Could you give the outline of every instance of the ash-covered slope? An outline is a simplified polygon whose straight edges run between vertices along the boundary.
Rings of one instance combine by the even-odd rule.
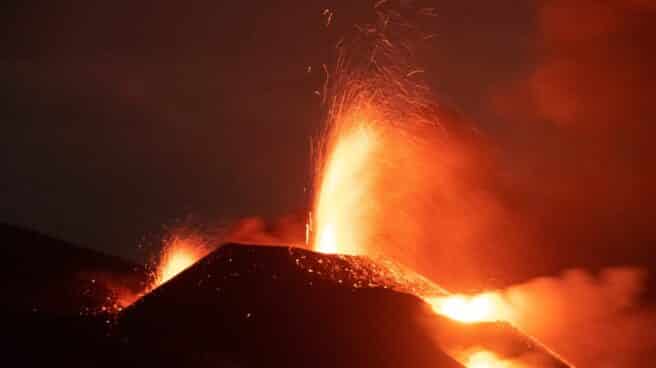
[[[416,297],[369,284],[361,278],[361,272],[345,259],[292,248],[236,245],[225,245],[121,313],[117,328],[130,357],[137,359],[126,364],[202,367],[404,367],[458,368],[462,366],[442,351],[420,323],[420,316],[426,312],[426,306]],[[326,275],[328,262],[331,275]]]

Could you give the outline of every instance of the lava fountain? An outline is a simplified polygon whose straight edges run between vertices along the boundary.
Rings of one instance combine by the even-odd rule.
[[[467,151],[455,146],[441,126],[441,110],[433,103],[427,85],[415,77],[421,72],[412,68],[406,55],[407,44],[394,45],[386,28],[395,19],[380,13],[381,20],[375,25],[362,27],[365,43],[359,38],[353,51],[344,46],[331,80],[328,84],[333,97],[327,101],[329,105],[326,129],[319,143],[314,186],[315,190],[311,222],[311,246],[318,252],[389,258],[408,264],[414,255],[413,248],[429,234],[440,232],[429,225],[437,218],[452,225],[451,233],[457,235],[450,247],[469,241],[460,234],[474,233],[482,226],[480,221],[461,223],[448,219],[451,213],[472,213],[473,219],[481,210],[465,208],[466,204],[456,197],[463,191],[459,185],[464,167],[470,167]],[[438,314],[460,323],[475,323],[501,321],[512,321],[511,310],[496,292],[486,292],[478,295],[418,295]],[[468,368],[520,367],[514,362],[501,360],[492,351],[480,350],[459,351],[454,354]],[[446,200],[438,215],[423,204],[436,193]],[[364,52],[361,44],[374,46],[370,49],[365,48],[366,61],[353,61]],[[451,240],[445,232],[444,239],[448,244]]]
[[[434,102],[425,83],[419,77],[421,71],[412,67],[407,51],[409,47],[403,34],[393,43],[386,27],[401,20],[381,11],[378,24],[362,27],[362,34],[349,46],[343,46],[332,77],[326,84],[328,114],[324,131],[317,150],[310,243],[317,252],[390,258],[408,265],[414,253],[412,246],[434,231],[429,226],[435,219],[434,207],[426,207],[423,203],[435,197],[455,197],[458,192],[457,176],[466,164],[468,153],[461,149],[445,131],[441,121],[443,112]],[[490,293],[471,298],[463,295],[443,296],[422,295],[436,312],[462,322],[476,322],[501,319],[494,296]],[[440,207],[442,217],[447,217],[461,201]],[[475,224],[453,224],[461,232],[474,231]]]
[[[339,138],[335,139],[331,148],[332,153],[327,158],[322,177],[322,183],[315,208],[315,219],[317,226],[317,242],[314,249],[323,253],[362,254],[364,250],[357,247],[358,244],[364,244],[362,239],[364,221],[363,217],[365,204],[357,202],[366,196],[367,191],[371,190],[370,181],[372,177],[371,166],[368,161],[378,148],[379,142],[376,132],[370,121],[370,117],[363,112],[355,112],[346,121],[342,122],[345,130],[339,132]]]
[[[162,251],[154,273],[153,281],[149,289],[150,290],[154,289],[165,283],[183,271],[191,266],[211,251],[211,249],[200,235],[188,234],[173,234],[167,239]]]
[[[180,229],[163,239],[163,245],[158,258],[150,267],[149,279],[143,286],[142,290],[137,292],[117,290],[115,304],[109,305],[105,309],[118,312],[131,305],[144,296],[173,278],[180,273],[194,264],[210,252],[213,248],[209,246],[207,240],[199,234],[190,232],[184,229]]]
[[[385,237],[380,235],[382,227],[388,226],[402,234],[408,234],[407,228],[415,225],[408,222],[391,224],[384,216],[385,211],[398,211],[390,203],[390,198],[398,194],[391,185],[396,181],[416,181],[418,177],[414,171],[416,166],[404,164],[408,150],[403,144],[403,139],[407,139],[407,131],[400,131],[400,136],[394,134],[395,124],[391,124],[370,102],[371,95],[364,93],[365,97],[352,106],[340,106],[339,120],[335,120],[327,136],[325,156],[317,180],[318,189],[313,210],[313,249],[319,252],[369,256],[374,258],[391,256],[385,249],[376,248],[376,243],[385,241]],[[502,320],[508,320],[509,310],[496,293],[487,292],[479,295],[419,295],[436,313],[462,323],[475,323]],[[490,351],[475,351],[459,359],[469,368],[515,367],[496,358]]]

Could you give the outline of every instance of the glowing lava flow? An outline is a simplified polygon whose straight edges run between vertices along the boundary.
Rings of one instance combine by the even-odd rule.
[[[499,359],[498,359],[496,355],[490,352],[484,351],[479,351],[470,355],[467,360],[466,365],[467,368],[510,368],[512,367]]]
[[[493,292],[486,292],[476,295],[470,295],[455,294],[444,297],[424,297],[424,299],[432,308],[437,313],[457,321],[465,323],[490,322],[510,319],[510,310],[499,295]]]

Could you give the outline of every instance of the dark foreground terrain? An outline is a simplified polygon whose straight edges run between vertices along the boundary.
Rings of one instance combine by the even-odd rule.
[[[2,271],[3,348],[7,360],[25,366],[131,367],[136,366],[195,367],[463,367],[448,354],[450,348],[484,347],[508,358],[532,355],[539,357],[539,367],[566,367],[505,323],[461,325],[431,314],[420,299],[402,292],[380,278],[380,269],[366,263],[353,263],[353,259],[292,248],[231,245],[221,247],[190,268],[119,313],[103,310],[124,290],[138,291],[146,281],[146,272],[138,266],[27,231],[4,226],[0,231],[3,243],[2,257],[11,265]]]
[[[65,242],[27,230],[0,224],[0,257],[4,265],[0,269],[0,320],[3,328],[1,342],[3,357],[9,366],[41,367],[54,365],[102,367],[111,365],[118,345],[115,339],[108,337],[113,315],[102,310],[113,307],[120,292],[134,293],[141,289],[146,281],[146,273],[143,268],[118,258],[75,246]]]

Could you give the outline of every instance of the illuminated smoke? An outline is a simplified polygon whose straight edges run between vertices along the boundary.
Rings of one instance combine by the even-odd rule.
[[[656,310],[641,302],[646,271],[634,268],[608,268],[596,274],[577,269],[564,272],[561,277],[541,277],[501,290],[496,290],[470,295],[454,295],[428,298],[427,301],[437,313],[465,323],[479,322],[508,321],[563,355],[576,367],[631,367],[640,366],[654,358],[656,350]],[[516,362],[504,362],[510,367],[516,367]]]
[[[656,310],[644,304],[641,300],[646,274],[643,270],[632,268],[610,268],[602,271],[597,275],[581,270],[566,271],[561,277],[547,277],[537,278],[522,284],[510,287],[500,292],[506,304],[506,314],[512,322],[568,358],[574,365],[582,367],[633,367],[642,366],[656,357]]]

